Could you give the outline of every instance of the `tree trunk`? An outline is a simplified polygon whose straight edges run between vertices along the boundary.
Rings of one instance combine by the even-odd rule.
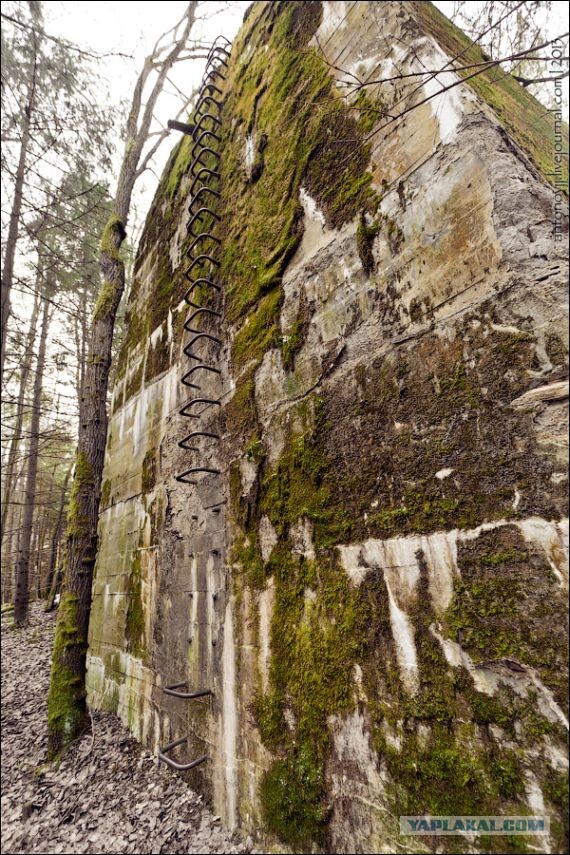
[[[67,559],[54,643],[50,688],[48,698],[48,754],[53,757],[58,754],[86,728],[88,721],[85,684],[87,641],[93,572],[97,549],[97,526],[107,427],[107,398],[114,329],[117,311],[125,288],[125,266],[120,254],[120,247],[126,236],[126,227],[134,184],[148,162],[142,158],[158,96],[162,91],[169,72],[182,53],[194,23],[197,0],[191,0],[183,17],[184,27],[173,43],[172,49],[164,56],[163,48],[147,57],[136,84],[126,127],[126,144],[119,174],[113,214],[104,229],[101,243],[100,266],[102,282],[94,310],[90,343],[80,404],[79,437],[74,477],[68,516]],[[146,82],[153,69],[157,71],[156,80],[143,106],[143,93]]]
[[[7,330],[10,313],[10,301],[19,231],[28,150],[31,137],[31,123],[35,108],[36,94],[36,78],[38,47],[37,35],[33,35],[34,55],[30,80],[28,87],[28,102],[24,108],[21,143],[14,185],[12,206],[10,214],[1,281],[1,344],[0,367],[0,387],[3,383],[4,368],[7,340]]]
[[[48,561],[48,569],[45,589],[47,597],[51,591],[53,584],[59,543],[61,539],[64,509],[71,469],[71,466],[67,471],[61,492],[57,517],[52,539]]]
[[[66,556],[65,549],[63,549],[57,567],[57,571],[55,574],[45,607],[45,612],[51,612],[54,608],[56,604],[56,599],[61,590],[66,562]]]
[[[50,304],[47,299],[44,304],[34,386],[30,430],[30,442],[28,455],[22,524],[16,569],[16,586],[14,604],[14,620],[17,625],[25,625],[28,613],[30,548],[35,500],[36,482],[39,446],[39,435],[42,387],[48,329],[50,316]]]
[[[93,571],[97,552],[97,525],[108,418],[106,403],[115,317],[124,289],[126,270],[118,252],[125,236],[123,221],[114,215],[105,228],[101,246],[100,263],[103,281],[95,308],[93,318],[90,351],[85,370],[84,386],[80,402],[79,437],[68,517],[67,540],[67,562],[55,636],[50,690],[48,698],[48,746],[50,755],[55,756],[80,734],[88,722],[85,685],[87,641]]]
[[[16,478],[16,462],[20,445],[22,441],[22,431],[24,416],[24,404],[33,357],[33,349],[37,328],[37,322],[40,306],[39,287],[34,302],[20,375],[20,383],[16,407],[16,417],[5,468],[4,487],[2,494],[2,508],[1,523],[3,544],[6,528],[6,522]],[[38,276],[36,284],[38,285],[40,276]]]
[[[35,526],[38,531],[35,559],[35,584],[36,600],[42,599],[44,556],[46,536],[49,528],[49,516],[47,504],[41,515],[36,516]],[[44,494],[46,503],[49,501],[47,492]]]

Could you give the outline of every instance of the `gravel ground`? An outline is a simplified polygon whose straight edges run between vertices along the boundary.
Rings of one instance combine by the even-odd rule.
[[[73,746],[59,765],[48,765],[46,749],[46,703],[55,617],[44,613],[40,605],[31,608],[30,625],[25,629],[13,629],[11,616],[2,617],[1,637],[2,641],[1,840],[2,853],[243,853],[251,851],[251,840],[245,843],[227,831],[203,803],[203,799],[188,788],[184,781],[161,765],[133,739],[117,717],[106,713],[94,713],[92,730]]]

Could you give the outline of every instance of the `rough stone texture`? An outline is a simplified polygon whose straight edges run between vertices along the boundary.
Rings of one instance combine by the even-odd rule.
[[[551,839],[440,840],[451,851],[562,851],[563,846],[566,698],[568,328],[566,248],[552,234],[554,191],[542,175],[540,154],[511,109],[503,116],[497,94],[463,84],[421,105],[422,100],[456,79],[450,70],[428,81],[378,83],[327,119],[348,72],[373,80],[446,64],[460,36],[427,3],[254,4],[233,51],[225,116],[223,253],[227,320],[221,379],[201,378],[203,395],[222,395],[222,413],[205,412],[201,424],[221,430],[224,442],[203,452],[226,473],[191,490],[173,479],[191,463],[175,443],[188,431],[177,410],[186,400],[178,379],[186,368],[176,287],[160,326],[129,336],[114,397],[106,466],[108,504],[102,513],[90,643],[90,704],[113,709],[151,749],[189,732],[189,757],[208,751],[212,759],[191,776],[230,826],[253,828],[268,844],[339,852],[426,851],[420,839],[398,840],[394,816],[409,813],[520,813],[545,810],[553,817]],[[189,166],[179,147],[166,171],[138,253],[131,318],[154,316],[164,255],[178,283]],[[207,703],[178,701],[162,694],[163,685],[181,680],[215,691]],[[369,159],[342,186],[343,166],[363,141],[364,126],[372,136]],[[274,207],[277,189],[284,193],[291,245],[283,250]],[[374,110],[393,112],[395,104],[421,104],[397,123],[374,118]],[[337,71],[336,97],[311,49],[321,50]],[[309,159],[301,144],[315,121],[323,124]],[[539,107],[517,90],[527,120],[535,129]],[[278,184],[285,140],[299,149]],[[307,119],[300,108],[309,97],[317,98]]]

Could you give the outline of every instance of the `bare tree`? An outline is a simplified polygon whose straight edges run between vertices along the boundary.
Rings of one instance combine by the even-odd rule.
[[[17,625],[22,625],[27,621],[29,590],[30,547],[32,535],[33,519],[36,500],[36,481],[39,451],[41,403],[42,389],[48,330],[50,319],[50,303],[45,299],[43,307],[40,335],[32,402],[32,412],[30,426],[30,438],[24,496],[24,505],[16,569],[14,609],[14,620]],[[53,293],[56,284],[51,278],[47,284],[48,296]]]
[[[195,21],[197,0],[188,4],[185,14],[175,27],[160,37],[144,64],[136,83],[127,120],[125,144],[112,213],[104,229],[101,242],[100,266],[103,280],[93,315],[89,351],[80,406],[79,436],[69,513],[66,543],[67,560],[57,622],[48,705],[48,744],[51,757],[58,754],[83,731],[88,721],[85,685],[87,640],[93,571],[97,552],[97,525],[108,416],[106,405],[115,321],[125,286],[125,263],[119,251],[125,238],[134,184],[146,169],[168,130],[150,131],[156,104],[174,64],[192,56],[189,39]],[[182,105],[179,115],[189,108],[187,103]]]
[[[2,492],[1,529],[2,545],[6,534],[6,524],[12,495],[16,479],[16,464],[19,446],[21,442],[24,419],[24,404],[30,373],[32,369],[33,350],[36,334],[36,328],[40,305],[39,291],[37,291],[34,301],[21,364],[20,368],[18,397],[15,402],[15,422],[12,436],[10,440],[8,453],[4,473],[4,488]],[[36,278],[36,286],[40,283],[39,269]]]
[[[32,120],[34,116],[37,97],[37,79],[40,38],[34,28],[31,40],[32,56],[27,84],[26,102],[24,106],[18,159],[14,183],[14,187],[1,281],[1,343],[0,366],[0,386],[2,386],[7,340],[8,321],[11,309],[11,293],[21,216],[26,165],[31,137]],[[40,18],[39,4],[30,2],[29,7],[34,22],[39,22]]]

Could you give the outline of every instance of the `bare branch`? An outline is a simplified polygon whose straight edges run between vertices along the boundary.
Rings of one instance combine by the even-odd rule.
[[[30,30],[46,39],[58,44],[81,55],[94,59],[99,59],[107,57],[120,57],[130,59],[135,58],[131,55],[119,52],[99,53],[86,50],[80,48],[73,43],[63,38],[50,35],[43,29],[32,24],[21,21],[12,16],[3,12],[0,13],[2,18],[24,29]]]

